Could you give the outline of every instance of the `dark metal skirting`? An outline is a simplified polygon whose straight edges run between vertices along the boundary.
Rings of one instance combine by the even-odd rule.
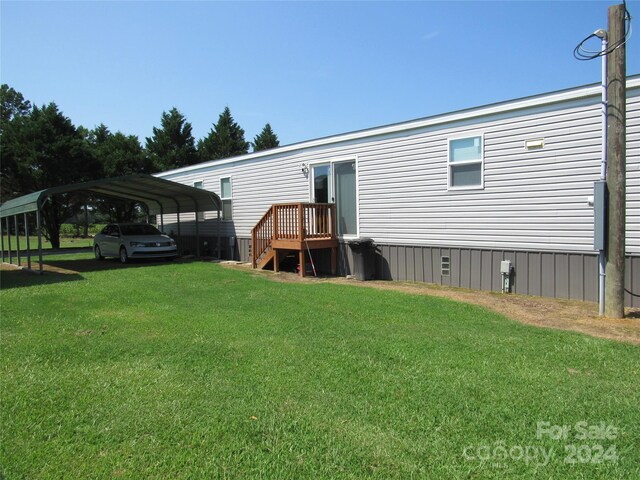
[[[376,278],[386,280],[413,281],[490,291],[501,291],[500,261],[511,260],[514,272],[512,279],[512,292],[522,294],[597,302],[598,296],[598,266],[596,253],[524,251],[398,245],[378,244],[379,251],[376,257]],[[626,259],[626,288],[631,292],[640,293],[640,255],[628,255]],[[348,245],[340,243],[338,255],[338,275],[349,275],[353,273],[353,257]],[[250,263],[250,238],[236,238],[233,259]],[[321,271],[329,271],[329,256],[319,251],[314,253],[314,262]],[[640,307],[640,298],[625,294],[625,305],[629,307]],[[443,256],[449,257],[449,275],[442,274],[441,263]],[[229,252],[228,238],[223,238],[224,251]]]
[[[238,244],[237,240],[232,243],[229,237],[221,237],[220,242],[220,252],[218,252],[218,238],[215,236],[206,236],[200,235],[200,253],[202,256],[219,258],[227,260],[238,260]],[[178,247],[178,252],[182,255],[196,255],[198,250],[197,237],[184,235],[183,236],[173,235]]]
[[[414,246],[386,245],[378,245],[376,272],[379,279],[423,282],[490,291],[501,291],[500,261],[510,259],[513,267],[512,292],[522,294],[597,302],[598,296],[598,262],[596,253],[548,252]],[[629,291],[636,293],[640,290],[640,255],[626,256],[626,286]],[[339,263],[343,274],[349,274],[353,264],[350,249],[345,245],[341,245]],[[640,307],[640,298],[625,294],[625,305],[631,307]],[[442,257],[449,257],[449,273],[442,272]]]

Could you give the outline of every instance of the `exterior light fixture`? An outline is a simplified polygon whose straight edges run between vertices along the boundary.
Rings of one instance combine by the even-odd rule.
[[[531,139],[525,140],[525,147],[527,150],[538,149],[542,149],[544,146],[544,138],[537,138],[535,139]]]

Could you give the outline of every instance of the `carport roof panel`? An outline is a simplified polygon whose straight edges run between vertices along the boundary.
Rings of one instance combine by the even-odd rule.
[[[0,218],[35,211],[39,209],[50,195],[80,191],[126,199],[144,203],[149,207],[150,214],[166,214],[211,211],[217,211],[221,209],[221,200],[215,193],[181,184],[149,175],[141,174],[98,180],[49,188],[7,201],[0,206]]]
[[[31,212],[37,210],[37,204],[40,194],[44,191],[37,191],[5,202],[0,205],[0,218]]]

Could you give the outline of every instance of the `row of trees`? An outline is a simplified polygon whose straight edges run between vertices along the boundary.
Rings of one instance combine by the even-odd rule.
[[[229,108],[225,108],[207,135],[196,143],[192,133],[192,126],[176,108],[162,114],[160,127],[154,127],[152,137],[146,138],[146,150],[155,168],[159,171],[167,170],[206,161],[227,158],[248,153],[250,147],[255,151],[261,151],[279,146],[279,139],[268,122],[261,132],[255,137],[253,142],[245,141],[245,132],[233,118]]]
[[[244,131],[234,120],[228,107],[224,109],[206,137],[196,142],[192,133],[192,126],[176,108],[162,114],[160,127],[154,127],[152,136],[147,138],[144,148],[136,136],[119,132],[113,133],[103,123],[90,130],[81,126],[77,127],[52,103],[40,107],[32,105],[23,95],[4,83],[0,88],[0,196],[2,201],[54,186],[102,178],[141,173],[152,173],[217,159],[248,153],[250,147],[257,151],[279,146],[279,140],[268,123],[252,143],[245,140]],[[53,197],[43,212],[45,235],[55,248],[59,246],[59,228],[64,220],[76,214],[89,201],[116,221],[128,220],[134,209],[132,203],[115,205],[112,201],[101,199],[87,199],[70,194]]]

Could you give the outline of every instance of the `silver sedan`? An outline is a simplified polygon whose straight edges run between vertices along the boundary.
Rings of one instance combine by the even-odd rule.
[[[120,259],[121,263],[127,263],[129,259],[144,258],[162,258],[173,259],[178,255],[176,243],[171,237],[163,234],[154,226],[147,224],[131,224],[108,224],[94,239],[94,252],[96,260],[101,260],[105,257],[115,257]]]

